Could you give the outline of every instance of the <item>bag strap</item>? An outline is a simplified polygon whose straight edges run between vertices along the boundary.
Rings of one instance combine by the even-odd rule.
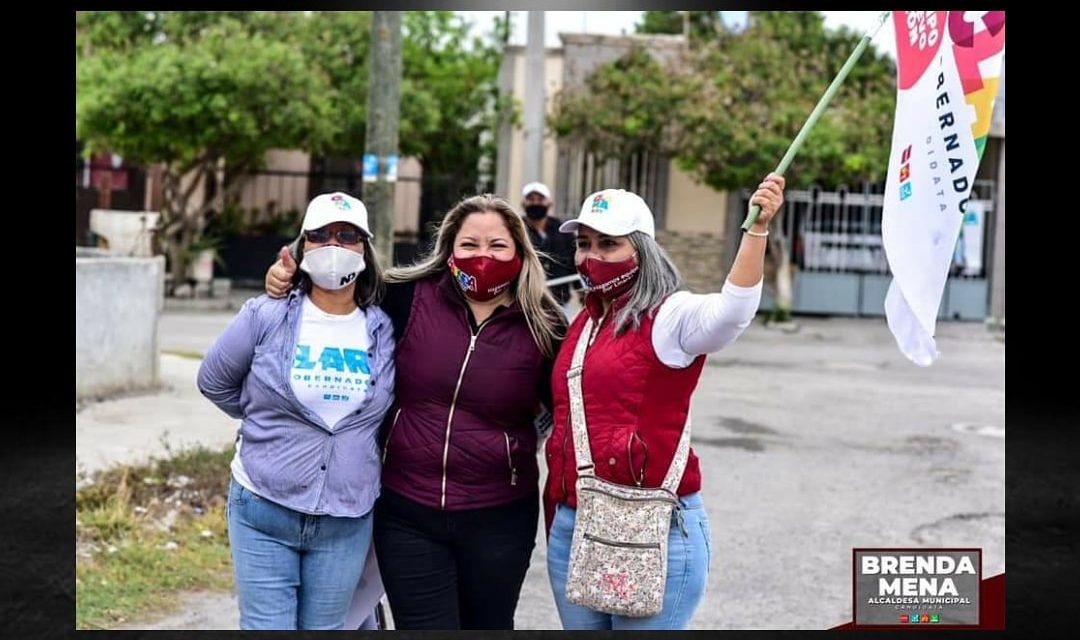
[[[592,318],[587,316],[585,324],[578,338],[573,355],[570,368],[567,373],[570,402],[570,412],[575,454],[575,462],[578,475],[583,475],[583,471],[589,471],[588,475],[596,475],[592,472],[594,467],[587,428],[585,421],[582,386],[582,376],[584,356],[590,339],[593,327]]]
[[[583,364],[586,351],[591,341],[593,330],[592,318],[587,316],[585,324],[577,341],[567,376],[570,404],[570,412],[575,454],[575,462],[578,475],[590,475],[595,476],[594,467],[585,417],[582,384]],[[690,422],[690,414],[688,409],[686,420],[671,464],[660,487],[674,495],[685,470],[689,455],[691,427]]]

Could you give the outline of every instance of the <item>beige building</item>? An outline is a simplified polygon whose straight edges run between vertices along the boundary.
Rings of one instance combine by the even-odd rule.
[[[542,180],[552,189],[556,216],[574,218],[586,195],[603,188],[625,188],[640,194],[654,211],[658,238],[680,269],[690,290],[700,292],[717,291],[721,287],[738,246],[745,205],[740,194],[715,191],[681,170],[667,158],[640,156],[600,162],[572,139],[557,141],[549,131],[543,142]],[[802,250],[810,244],[817,209],[847,195],[845,209],[858,208],[859,194],[819,193],[789,191],[785,228],[789,251],[794,255],[794,312],[848,315],[881,315],[888,278],[887,265],[875,270],[834,268],[819,269],[806,262]],[[1004,76],[1003,70],[990,135],[972,197],[980,202],[987,220],[984,230],[980,272],[950,279],[941,310],[942,318],[983,319],[1003,324],[1005,279],[1004,174],[1005,157]],[[626,54],[632,47],[643,46],[661,61],[675,56],[686,44],[682,36],[650,35],[611,36],[588,34],[560,34],[562,47],[547,49],[544,82],[547,113],[559,91],[580,87],[593,70]],[[526,147],[522,128],[504,124],[499,134],[495,189],[517,204],[523,184],[538,177],[522,176]],[[506,49],[500,76],[500,88],[520,105],[525,103],[526,89],[526,48],[512,45]],[[869,196],[874,216],[881,216],[881,196]],[[772,287],[767,285],[762,308],[771,308]],[[880,239],[880,228],[862,230]]]
[[[243,212],[246,224],[259,226],[287,212],[297,212],[302,216],[311,198],[317,194],[312,192],[312,178],[319,178],[324,184],[323,190],[349,190],[343,183],[350,170],[338,172],[314,171],[311,156],[307,151],[278,149],[267,151],[264,167],[247,178],[237,194],[237,203]],[[419,216],[422,167],[418,159],[411,157],[401,158],[398,171],[399,179],[394,191],[395,233],[407,240],[414,240],[419,231]],[[151,167],[145,198],[145,209],[156,211],[160,209],[161,197],[160,167]],[[199,185],[192,197],[192,203],[202,203],[206,186]],[[191,177],[185,177],[184,186],[190,185]]]
[[[656,218],[658,240],[672,256],[693,291],[719,291],[732,257],[726,253],[725,230],[732,226],[728,223],[729,195],[699,183],[670,160],[646,155],[600,163],[591,153],[570,141],[558,141],[549,132],[543,143],[542,179],[552,190],[556,216],[563,218],[576,217],[581,203],[588,194],[604,188],[626,188],[639,194],[648,202]],[[546,112],[550,112],[555,96],[565,88],[580,86],[592,70],[624,55],[633,47],[644,45],[660,59],[676,56],[685,44],[682,36],[616,36],[585,34],[560,34],[563,47],[547,49],[544,79]],[[496,191],[518,204],[521,189],[531,178],[522,175],[525,144],[522,128],[505,124],[500,132],[496,173]],[[524,103],[526,92],[526,63],[524,46],[511,46],[506,49],[500,74],[500,87],[520,104]]]

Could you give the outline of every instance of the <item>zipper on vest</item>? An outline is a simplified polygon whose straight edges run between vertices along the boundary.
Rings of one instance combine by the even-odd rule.
[[[456,402],[467,366],[475,349],[476,341],[480,333],[489,320],[486,320],[479,325],[475,334],[471,334],[469,346],[465,358],[461,367],[453,396],[447,421],[443,455],[443,469],[441,485],[441,493],[440,508],[445,509],[446,500],[447,468],[448,455],[452,421],[456,406]]]
[[[508,433],[504,432],[504,436],[506,441],[506,447],[508,463],[510,471],[510,486],[516,486],[517,482],[517,470],[513,463],[511,448],[510,437]]]
[[[595,340],[598,336],[601,330],[602,325],[606,318],[610,309],[602,314],[593,328],[588,339],[588,346],[592,346]]]
[[[390,428],[388,432],[388,436],[385,443],[381,462],[385,464],[393,432],[396,427],[402,408],[398,408],[397,412],[396,412]]]
[[[561,473],[561,483],[563,494],[563,502],[568,504],[569,498],[566,482],[566,476],[565,472],[566,464],[566,453],[567,437],[572,427],[570,420],[569,413],[568,415],[567,424],[564,433],[561,452],[562,462],[560,467]]]

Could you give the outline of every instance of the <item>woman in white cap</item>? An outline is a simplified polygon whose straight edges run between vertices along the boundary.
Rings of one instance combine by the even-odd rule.
[[[378,306],[385,286],[370,240],[367,211],[360,201],[342,192],[319,195],[309,203],[294,250],[300,266],[294,275],[292,293],[281,300],[264,295],[248,301],[210,349],[198,372],[199,390],[228,415],[241,420],[232,464],[227,516],[242,629],[342,629],[374,535],[372,511],[380,486],[378,428],[394,400],[394,338],[390,319]]]
[[[752,321],[760,301],[768,224],[783,202],[784,178],[770,173],[750,199],[762,209],[755,225],[745,235],[721,293],[701,295],[683,291],[679,272],[655,240],[654,219],[642,198],[624,190],[607,189],[588,196],[577,219],[564,223],[559,230],[577,235],[575,263],[587,290],[584,309],[572,323],[553,370],[554,428],[545,448],[549,470],[544,499],[549,531],[547,561],[556,604],[564,629],[685,629],[704,593],[709,564],[710,526],[700,493],[701,475],[698,460],[689,446],[689,408],[707,354],[718,351],[735,340]],[[658,514],[649,526],[633,527],[648,502]]]

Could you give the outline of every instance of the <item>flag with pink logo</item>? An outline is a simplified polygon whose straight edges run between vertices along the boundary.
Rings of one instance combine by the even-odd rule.
[[[898,91],[889,168],[884,197],[883,230],[884,249],[893,277],[884,303],[888,325],[902,353],[919,366],[929,366],[939,355],[934,338],[938,312],[969,196],[989,131],[1004,57],[1005,11],[893,11],[897,50]]]

